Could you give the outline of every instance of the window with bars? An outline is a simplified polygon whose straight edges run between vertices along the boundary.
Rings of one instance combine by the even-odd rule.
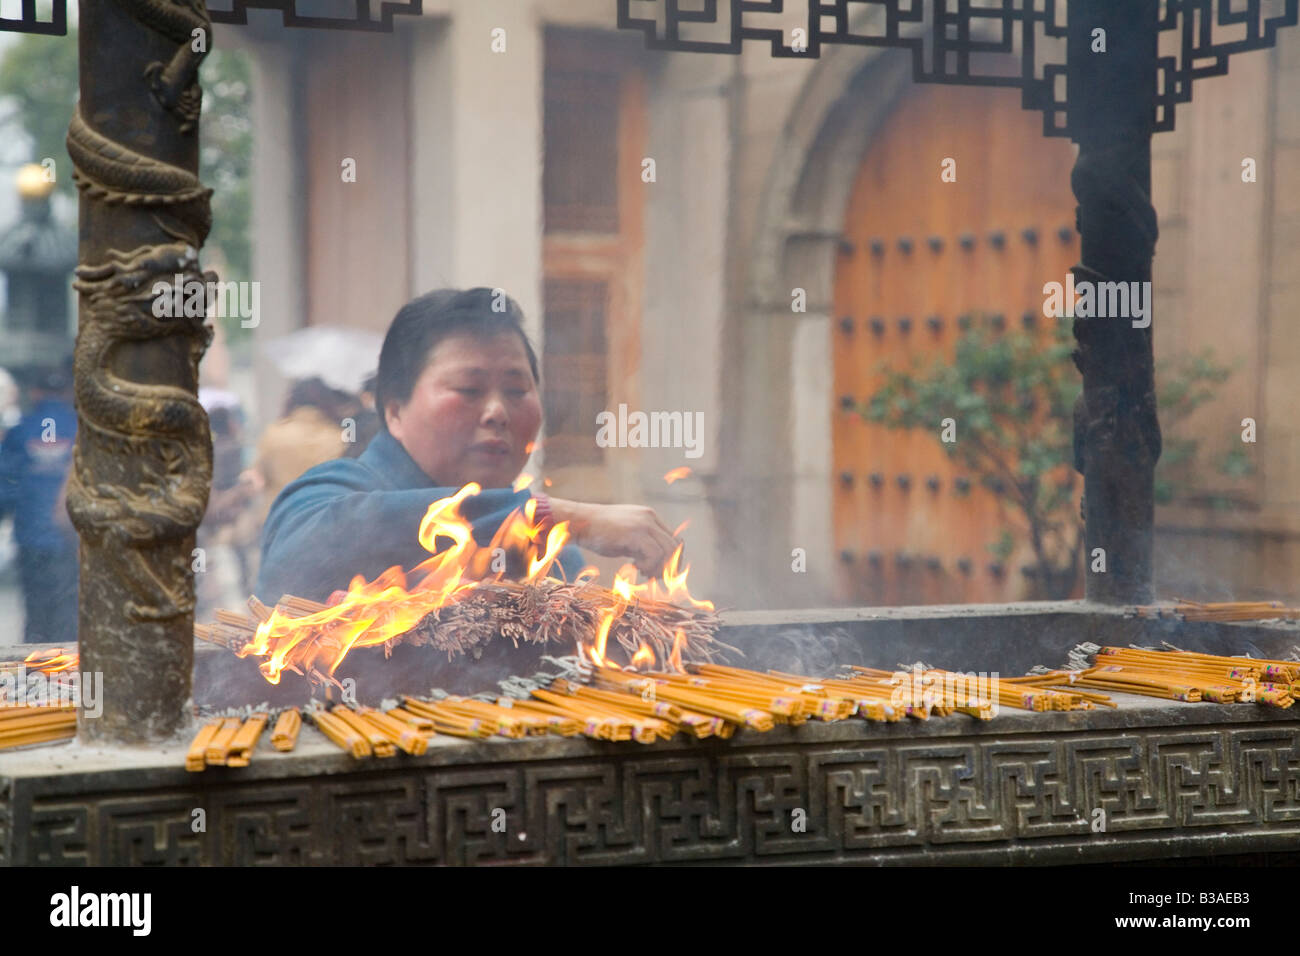
[[[620,231],[617,182],[620,81],[618,74],[605,71],[555,68],[545,72],[544,121],[545,156],[543,182],[545,233],[572,232],[611,234]]]
[[[608,313],[608,286],[603,280],[549,279],[545,282],[546,344],[544,355],[545,407],[547,428],[546,457],[549,464],[601,464],[603,451],[595,444],[596,415],[608,407],[606,325]]]

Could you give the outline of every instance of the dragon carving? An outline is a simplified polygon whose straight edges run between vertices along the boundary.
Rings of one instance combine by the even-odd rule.
[[[77,186],[89,201],[147,211],[166,239],[125,252],[111,248],[101,262],[85,262],[77,268],[74,286],[82,298],[74,364],[79,428],[67,497],[69,514],[84,542],[112,555],[109,571],[130,620],[165,621],[194,611],[188,554],[182,544],[196,530],[206,509],[212,466],[208,419],[191,388],[131,378],[141,348],[166,351],[189,365],[174,381],[197,383],[198,364],[212,337],[202,309],[155,310],[155,288],[160,282],[170,289],[176,279],[206,283],[217,277],[200,272],[196,253],[211,227],[210,191],[188,170],[140,153],[92,129],[78,108],[69,126],[67,145]],[[139,21],[180,45],[168,64],[153,63],[145,73],[160,104],[180,117],[182,131],[192,130],[198,107],[197,65],[202,55],[191,53],[191,31],[211,28],[203,0],[113,0]]]

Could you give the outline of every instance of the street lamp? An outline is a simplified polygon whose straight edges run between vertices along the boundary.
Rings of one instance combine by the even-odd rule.
[[[6,277],[6,308],[0,319],[0,339],[4,340],[5,366],[19,373],[38,367],[56,365],[65,360],[73,345],[69,322],[69,281],[76,262],[77,242],[71,231],[58,224],[51,215],[50,197],[55,185],[42,165],[28,164],[20,168],[15,180],[21,201],[20,220],[0,234],[0,270]]]

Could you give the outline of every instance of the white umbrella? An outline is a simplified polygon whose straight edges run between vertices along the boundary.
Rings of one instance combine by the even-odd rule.
[[[270,341],[265,346],[266,353],[275,363],[279,371],[291,381],[319,377],[330,387],[354,394],[359,393],[365,380],[376,370],[383,339],[379,334],[363,330],[330,326],[309,326]]]
[[[238,395],[231,391],[203,386],[198,389],[198,400],[206,411],[211,412],[221,408],[232,409],[238,409],[241,403]]]

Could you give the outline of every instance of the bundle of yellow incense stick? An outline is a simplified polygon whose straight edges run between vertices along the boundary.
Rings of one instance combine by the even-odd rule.
[[[1139,617],[1154,618],[1172,618],[1184,621],[1202,621],[1225,622],[1277,619],[1300,619],[1300,608],[1288,607],[1278,601],[1215,602],[1204,603],[1177,597],[1175,606],[1139,606],[1135,609]]]
[[[556,682],[552,689],[533,691],[534,698],[561,710],[567,710],[580,720],[583,732],[594,739],[631,740],[644,744],[652,743],[659,739],[670,739],[681,729],[679,724],[654,713],[654,708],[648,702],[625,695],[603,695],[590,689],[561,680]]]
[[[327,712],[323,709],[308,710],[308,715],[317,728],[330,740],[355,759],[360,759],[371,756],[373,751],[366,736],[361,733],[337,715]]]
[[[339,705],[329,710],[319,709],[307,711],[309,718],[326,737],[355,759],[361,759],[373,756],[383,758],[394,756],[398,750],[417,756],[426,752],[430,740],[436,732],[432,721],[408,709],[396,708],[384,711],[365,706],[348,707]],[[293,733],[298,733],[290,718],[289,723]]]
[[[445,701],[423,701],[407,695],[404,699],[404,710],[431,722],[434,730],[438,733],[467,738],[484,738],[492,736],[498,732],[499,726],[495,720],[468,714],[461,710],[455,708],[444,706]]]
[[[600,686],[632,692],[640,695],[645,699],[664,700],[699,713],[717,717],[727,722],[761,731],[771,730],[776,723],[773,710],[779,708],[785,718],[797,710],[798,705],[787,701],[777,701],[738,687],[729,689],[714,685],[706,687],[690,684],[691,675],[657,673],[642,675],[606,667],[595,669],[594,680]]]
[[[243,723],[231,740],[225,762],[227,766],[236,767],[248,766],[251,761],[253,751],[270,717],[267,713],[255,713]]]
[[[1091,709],[1098,704],[1111,705],[1107,699],[1094,700],[1088,695],[1034,686],[1031,678],[996,678],[930,668],[889,672],[855,665],[852,669],[857,677],[844,683],[857,692],[886,699],[896,708],[901,706],[905,715],[921,719],[958,712],[989,720],[1002,707],[1040,712]]]
[[[1300,677],[1300,662],[1217,655],[1174,650],[1155,651],[1132,648],[1104,647],[1096,654],[1094,666],[1072,678],[1073,682],[1090,686],[1110,685],[1112,689],[1135,688],[1128,692],[1186,700],[1204,700],[1222,703],[1257,702],[1285,709],[1292,706]]]
[[[282,752],[292,751],[296,745],[302,724],[300,713],[297,708],[289,708],[281,713],[277,719],[272,732],[272,744],[275,749]]]
[[[76,708],[71,705],[12,705],[0,707],[0,750],[67,739],[76,735]]]
[[[309,718],[326,737],[355,758],[424,753],[437,732],[465,738],[512,738],[549,734],[648,744],[684,733],[697,737],[730,737],[741,726],[765,732],[779,723],[798,725],[810,719],[836,721],[855,716],[879,722],[960,713],[988,720],[1004,707],[1043,713],[1117,706],[1103,690],[1185,701],[1257,702],[1289,708],[1300,691],[1300,661],[1267,660],[1180,651],[1101,647],[1091,668],[1000,678],[916,666],[910,670],[890,671],[854,665],[839,677],[818,678],[778,671],[759,672],[715,664],[692,664],[689,672],[638,672],[610,667],[594,667],[589,684],[558,678],[547,689],[533,689],[528,699],[501,697],[490,700],[445,695],[427,700],[409,696],[386,712],[363,706],[308,710]],[[210,765],[246,766],[269,717],[256,713],[246,721],[230,718],[212,720],[198,732],[187,755],[187,769],[198,770]],[[9,729],[24,730],[30,725],[11,722],[43,710],[71,736],[76,721],[70,708],[0,708],[0,743]],[[292,749],[302,719],[296,708],[280,714],[271,737],[275,749]]]
[[[185,762],[186,770],[193,772],[201,772],[208,766],[224,766],[239,767],[248,766],[252,758],[252,754],[269,718],[267,713],[257,713],[242,721],[237,718],[216,718],[205,723],[196,734],[188,749]]]

